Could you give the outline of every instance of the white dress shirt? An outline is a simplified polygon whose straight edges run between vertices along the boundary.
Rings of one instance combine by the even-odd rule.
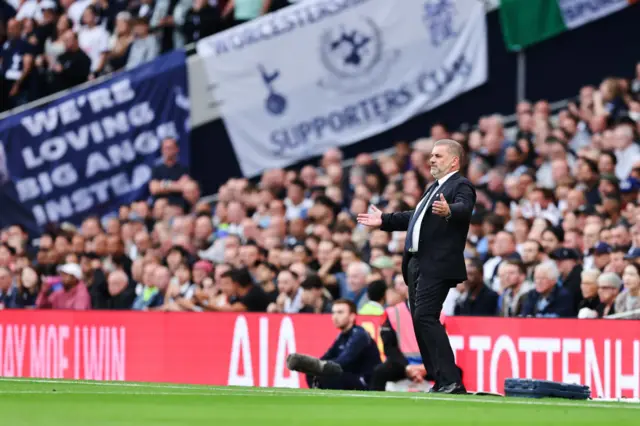
[[[424,208],[421,212],[414,226],[412,236],[411,234],[412,242],[411,247],[411,251],[415,252],[418,250],[419,246],[421,223],[428,208]],[[437,180],[438,186],[429,196],[422,199],[421,203],[428,203],[442,187],[446,181],[458,171],[456,170],[446,175],[442,178]],[[416,208],[418,211],[420,204]]]

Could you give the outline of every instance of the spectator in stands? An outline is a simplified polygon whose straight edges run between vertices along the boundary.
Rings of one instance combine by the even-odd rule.
[[[29,43],[21,38],[22,26],[21,22],[17,19],[10,19],[7,24],[7,41],[0,47],[0,69],[1,73],[0,88],[0,103],[3,110],[26,104],[30,99],[30,78],[32,73],[34,56],[34,47]]]
[[[0,266],[0,309],[12,307],[14,303],[15,294],[17,290],[16,286],[14,282],[12,274],[9,268],[5,266]]]
[[[105,309],[116,310],[127,310],[131,308],[136,297],[135,291],[135,287],[130,284],[129,278],[125,272],[121,270],[115,270],[109,274],[108,281],[108,298],[102,302]]]
[[[303,289],[302,298],[303,307],[298,311],[301,313],[331,313],[332,305],[332,301],[325,293],[325,288],[321,278],[313,273],[307,277],[301,284],[301,288]]]
[[[290,269],[284,269],[278,274],[277,281],[277,287],[279,294],[275,303],[271,303],[266,310],[269,312],[278,312],[291,314],[299,312],[303,306],[302,296],[303,290],[300,285],[300,278],[298,274]]]
[[[182,29],[185,39],[185,43],[190,44],[215,33],[220,30],[220,12],[216,3],[211,4],[206,0],[194,0],[191,8],[187,11]]]
[[[87,55],[79,46],[77,36],[73,31],[69,29],[61,36],[65,46],[65,52],[59,55],[56,62],[50,66],[53,75],[52,80],[53,92],[65,90],[85,82],[88,80],[91,69],[91,60]]]
[[[78,43],[81,49],[88,55],[91,60],[91,73],[88,75],[90,80],[101,74],[105,68],[107,61],[107,56],[109,49],[109,35],[104,26],[98,24],[99,18],[95,7],[90,5],[84,9],[82,20],[83,25],[78,32]]]
[[[458,300],[454,310],[454,315],[461,316],[492,316],[496,315],[498,306],[498,294],[483,283],[483,264],[477,259],[465,259],[467,274],[467,279],[464,283],[464,292]]]
[[[42,286],[41,278],[36,270],[30,266],[26,266],[21,269],[19,276],[17,278],[17,287],[12,301],[10,305],[4,306],[10,308],[35,308],[37,297]],[[0,281],[2,281],[2,273],[0,267]]]
[[[169,269],[164,266],[153,264],[148,264],[144,267],[143,276],[143,286],[136,292],[137,296],[132,305],[132,309],[137,310],[158,310],[164,305],[164,298],[170,282],[171,276]]]
[[[36,305],[38,309],[58,309],[81,310],[91,309],[91,301],[89,293],[84,283],[81,281],[83,277],[81,266],[73,263],[68,263],[59,267],[60,280],[53,278],[44,283],[43,287],[37,298]]]
[[[376,316],[384,314],[384,305],[386,297],[387,284],[384,280],[378,279],[369,283],[367,289],[367,296],[369,300],[358,310],[358,315],[369,315]]]
[[[326,376],[322,377],[306,376],[309,388],[351,390],[367,390],[375,368],[381,363],[379,351],[375,342],[366,330],[360,326],[356,325],[356,305],[351,300],[339,299],[334,302],[332,309],[332,319],[335,326],[340,330],[340,334],[326,353],[322,356],[320,360],[330,360],[342,366],[343,373],[338,376]]]
[[[567,290],[557,284],[560,277],[560,273],[554,261],[546,261],[536,266],[534,275],[535,283],[535,288],[526,295],[522,311],[520,316],[527,317],[571,317],[576,315],[573,306],[573,299]]]
[[[126,64],[126,69],[131,69],[150,61],[156,58],[159,54],[160,50],[157,38],[152,34],[150,33],[149,22],[147,18],[140,17],[135,19],[133,25],[133,31],[135,39],[131,44]]]
[[[133,43],[134,39],[132,28],[132,15],[127,11],[122,11],[115,17],[115,29],[109,40],[107,62],[107,71],[112,72],[123,69],[126,65],[128,58],[131,45]]]
[[[228,0],[222,14],[223,19],[227,20],[229,27],[240,25],[268,12],[272,0]]]
[[[498,311],[500,316],[507,317],[517,317],[521,314],[526,294],[534,288],[533,282],[527,279],[526,268],[523,262],[514,259],[505,261],[500,264],[498,273],[502,289],[498,301]]]
[[[149,189],[151,194],[156,200],[160,198],[166,198],[172,203],[184,206],[184,199],[182,195],[186,184],[190,179],[186,167],[179,163],[179,147],[177,141],[172,138],[167,138],[162,141],[161,151],[162,157],[162,163],[154,167],[149,185]]]
[[[385,391],[386,383],[409,379],[418,384],[425,380],[427,373],[421,357],[413,326],[413,320],[408,305],[408,296],[406,284],[404,288],[401,292],[401,300],[398,304],[388,307],[381,318],[382,322],[380,330],[380,334],[384,347],[385,361],[377,366],[374,370],[369,389],[376,391]]]
[[[616,298],[615,305],[615,312],[620,314],[628,312],[631,314],[624,317],[626,319],[640,319],[640,266],[633,263],[626,266],[622,278],[624,286],[624,291],[619,294]]]
[[[347,286],[340,289],[340,296],[356,303],[357,309],[361,309],[369,300],[367,294],[367,284],[366,279],[371,270],[370,266],[364,262],[360,261],[354,261],[347,266]]]
[[[582,297],[582,293],[580,289],[582,266],[578,263],[580,259],[580,255],[577,250],[566,248],[560,248],[555,250],[551,253],[550,258],[556,261],[556,264],[560,273],[560,284],[570,294],[574,301],[574,309],[576,313]]]
[[[601,318],[606,316],[615,314],[615,301],[622,287],[622,281],[617,273],[611,272],[605,272],[598,277],[598,295],[600,303],[596,308],[597,316]]]
[[[598,279],[601,273],[601,271],[597,269],[587,269],[582,272],[581,277],[581,287],[582,299],[578,307],[578,318],[593,318],[597,317],[596,309],[600,302],[598,295]]]
[[[266,312],[268,306],[270,302],[268,296],[260,286],[254,284],[251,275],[245,267],[244,269],[233,269],[221,274],[219,286],[224,294],[227,298],[227,304],[220,306],[221,305],[210,304],[203,309],[207,310],[214,311],[239,312]]]

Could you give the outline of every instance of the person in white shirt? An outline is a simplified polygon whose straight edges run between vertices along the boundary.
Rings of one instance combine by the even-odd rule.
[[[633,164],[639,160],[640,160],[640,146],[634,142],[634,134],[633,129],[630,124],[624,123],[620,123],[616,128],[614,132],[614,137],[615,143],[617,163],[615,167],[615,172],[617,179],[623,180],[627,178],[633,169]]]
[[[98,21],[98,16],[94,6],[88,6],[85,10],[83,16],[83,25],[78,34],[78,40],[81,48],[91,60],[91,73],[89,77],[90,80],[98,76],[103,70],[106,64],[106,60],[109,49],[109,34],[104,27],[97,25]]]
[[[303,306],[302,296],[303,290],[300,285],[300,280],[298,275],[294,272],[290,270],[283,270],[278,274],[277,281],[278,292],[280,293],[275,303],[271,303],[267,309],[267,312],[277,312],[290,314],[299,312]]]

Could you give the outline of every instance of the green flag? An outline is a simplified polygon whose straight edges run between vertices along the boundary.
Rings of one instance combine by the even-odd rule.
[[[501,0],[499,12],[503,34],[507,48],[512,51],[516,51],[531,45],[550,38],[568,30],[573,29],[609,15],[630,5],[635,0],[604,0],[600,1],[586,0]]]

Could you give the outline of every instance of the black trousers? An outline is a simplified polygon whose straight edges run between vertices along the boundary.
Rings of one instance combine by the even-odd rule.
[[[456,365],[452,348],[445,330],[439,319],[443,304],[451,287],[457,283],[421,276],[417,257],[413,256],[408,261],[408,274],[409,303],[418,344],[425,368],[429,376],[433,377],[437,386],[446,386],[453,383],[461,383],[461,373]]]
[[[370,385],[370,390],[377,391],[385,391],[386,383],[391,382],[399,381],[407,378],[404,364],[387,360],[383,363],[378,365],[374,370]]]
[[[367,390],[368,388],[367,384],[361,377],[351,373],[345,372],[338,376],[324,376],[322,377],[318,376],[306,375],[307,384],[309,388],[339,390]]]

